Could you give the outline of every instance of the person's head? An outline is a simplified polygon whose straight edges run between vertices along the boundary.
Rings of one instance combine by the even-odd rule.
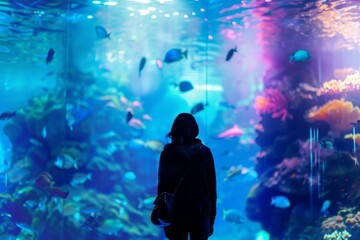
[[[168,135],[171,138],[172,142],[180,144],[184,144],[193,142],[198,135],[199,133],[199,128],[197,123],[193,115],[188,113],[180,113],[175,119]]]

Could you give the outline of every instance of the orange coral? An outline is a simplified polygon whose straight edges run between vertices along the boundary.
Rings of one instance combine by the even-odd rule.
[[[355,134],[355,141],[358,147],[359,145],[360,147],[360,134]],[[354,139],[354,135],[352,134],[347,134],[343,137],[346,139]]]
[[[307,117],[310,122],[317,121],[323,121],[329,124],[331,129],[334,133],[338,135],[344,132],[349,131],[353,127],[352,123],[357,122],[360,118],[360,110],[358,107],[354,107],[352,103],[348,101],[340,100],[333,100],[328,102],[320,108],[314,108],[308,113]]]

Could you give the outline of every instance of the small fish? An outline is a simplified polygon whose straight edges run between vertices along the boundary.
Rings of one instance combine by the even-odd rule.
[[[329,139],[323,139],[319,141],[320,148],[326,150],[332,150],[334,149],[333,142]]]
[[[42,130],[42,137],[45,139],[47,137],[47,133],[46,126],[44,126]]]
[[[76,169],[78,169],[76,160],[74,158],[67,154],[62,154],[60,157],[59,155],[55,161],[54,165],[59,168],[64,169],[69,169],[73,167]]]
[[[237,124],[234,124],[232,127],[217,135],[217,138],[223,138],[227,139],[229,138],[238,137],[242,135],[243,135],[244,131],[243,130],[239,128]]]
[[[144,208],[150,210],[154,207],[153,202],[155,201],[156,197],[152,196],[154,197],[149,197],[144,199],[140,199],[139,197],[139,203],[138,208]]]
[[[232,58],[234,53],[237,52],[237,46],[235,46],[235,47],[229,50],[226,57],[226,61],[228,61]]]
[[[23,230],[31,233],[35,233],[35,231],[29,224],[25,223],[22,223],[18,222],[20,223],[15,223],[17,227],[18,227]]]
[[[331,201],[329,200],[325,200],[327,201],[323,201],[325,202],[323,203],[320,211],[322,212],[320,213],[325,213],[330,206],[331,205]]]
[[[1,113],[0,118],[0,120],[7,120],[12,118],[16,115],[16,111],[12,112],[5,112]]]
[[[128,182],[132,182],[132,181],[136,180],[136,176],[134,172],[130,171],[129,171],[125,173],[123,177],[124,181]]]
[[[46,63],[48,64],[52,61],[54,57],[55,51],[53,48],[50,48],[48,51],[48,53],[46,59]]]
[[[52,177],[50,173],[46,172],[42,172],[35,180],[35,184],[40,187],[46,189],[50,188],[51,187],[56,183],[52,181]]]
[[[129,123],[130,121],[133,117],[133,113],[130,108],[129,110],[128,108],[126,116],[126,123]]]
[[[188,53],[187,49],[183,50],[175,48],[168,50],[167,52],[163,61],[163,62],[167,63],[171,63],[179,61],[180,61],[184,56],[186,60],[187,58],[187,53]]]
[[[152,117],[148,114],[143,114],[142,117],[142,119],[149,121],[152,121]]]
[[[278,208],[288,208],[290,206],[290,202],[288,198],[284,196],[274,196],[276,197],[272,197],[271,202],[270,206],[271,205],[274,206]]]
[[[112,33],[108,33],[106,29],[104,27],[100,26],[97,26],[95,27],[96,35],[99,39],[103,39],[108,38],[110,40],[111,40],[110,35]]]
[[[72,186],[76,187],[83,184],[88,180],[92,180],[92,174],[90,173],[75,173],[70,183]]]
[[[50,189],[49,192],[51,196],[55,197],[59,197],[63,199],[67,198],[68,194],[69,196],[69,191],[65,191],[57,187],[54,187]]]
[[[141,120],[133,117],[129,122],[128,121],[129,126],[133,127],[137,129],[145,129],[146,127]]]
[[[219,106],[221,106],[225,108],[232,109],[234,109],[235,111],[236,107],[236,106],[229,103],[225,101],[220,101],[219,104]]]
[[[295,52],[290,55],[290,63],[293,62],[303,62],[307,61],[310,57],[310,55],[308,51],[304,50],[299,50]]]
[[[179,84],[175,83],[172,84],[176,87],[180,87],[179,88],[181,92],[186,92],[191,90],[194,89],[194,88],[191,82],[189,81],[181,81]]]
[[[158,69],[162,69],[163,68],[163,64],[161,60],[160,59],[156,59],[156,65]]]
[[[234,209],[223,209],[222,216],[223,219],[229,222],[237,224],[240,224],[244,222],[241,216],[241,214],[238,210]]]
[[[195,114],[203,110],[204,110],[205,106],[208,106],[207,102],[206,104],[205,104],[201,102],[202,103],[199,103],[192,107],[190,112],[191,114]]]
[[[163,150],[164,146],[165,145],[161,142],[156,140],[149,140],[144,143],[144,145],[145,147],[155,152],[161,152]]]
[[[38,140],[34,138],[30,138],[29,141],[30,143],[34,145],[39,147],[43,147],[43,143],[42,143]]]
[[[141,76],[141,72],[144,68],[146,63],[146,59],[147,61],[146,57],[142,57],[139,64],[139,68],[138,73],[139,71],[139,78]]]
[[[27,200],[23,203],[23,207],[30,209],[34,209],[37,205],[38,203],[34,200]]]

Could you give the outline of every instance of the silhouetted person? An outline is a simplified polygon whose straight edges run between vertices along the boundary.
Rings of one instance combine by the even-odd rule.
[[[176,193],[174,203],[174,219],[170,226],[164,228],[166,237],[172,240],[180,240],[187,239],[190,233],[190,240],[201,240],[206,239],[213,234],[213,228],[216,212],[216,202],[217,198],[216,189],[216,178],[214,162],[211,150],[206,146],[197,137],[199,133],[199,127],[193,115],[186,113],[180,113],[175,119],[168,136],[172,139],[171,144],[166,144],[162,152],[160,157],[158,177],[158,193],[165,192],[173,193],[181,178],[185,177]],[[183,174],[188,170],[185,176]]]

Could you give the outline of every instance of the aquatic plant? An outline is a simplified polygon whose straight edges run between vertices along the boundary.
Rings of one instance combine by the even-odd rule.
[[[358,239],[359,235],[360,225],[360,211],[356,211],[355,208],[346,208],[339,211],[336,216],[329,217],[324,220],[321,225],[322,232],[325,234],[324,239],[348,239],[353,235],[354,239]],[[353,234],[351,234],[347,231],[351,231]]]
[[[326,104],[320,107],[315,107],[311,109],[307,115],[307,120],[310,122],[318,121],[322,121],[328,123],[332,131],[335,135],[339,135],[344,132],[351,130],[353,126],[352,123],[357,122],[360,118],[360,109],[352,104],[352,102],[341,100],[336,99],[326,103]]]
[[[281,121],[285,121],[288,117],[290,120],[293,116],[288,113],[289,101],[281,91],[277,89],[273,88],[269,88],[264,90],[264,96],[257,96],[255,99],[254,107],[258,115],[259,114],[266,114],[270,113],[273,119],[274,118],[281,118]]]

